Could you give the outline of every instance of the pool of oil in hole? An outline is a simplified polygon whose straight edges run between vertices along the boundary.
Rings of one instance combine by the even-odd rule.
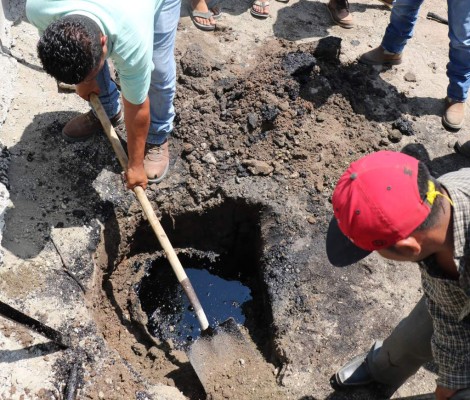
[[[161,258],[147,263],[146,268],[147,272],[137,289],[143,311],[147,314],[149,320],[148,327],[150,333],[162,340],[171,339],[176,347],[184,348],[200,335],[200,326],[191,306],[183,290],[177,280],[167,260]],[[210,325],[214,327],[232,316],[238,324],[243,324],[245,320],[244,308],[248,306],[252,300],[251,289],[238,280],[229,280],[215,274],[223,264],[223,260],[211,261],[179,256],[181,261],[207,316]]]

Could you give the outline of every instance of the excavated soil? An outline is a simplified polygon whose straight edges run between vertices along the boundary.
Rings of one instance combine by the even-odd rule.
[[[253,202],[253,185],[263,185],[263,180],[270,180],[273,189],[263,192],[255,207],[260,215],[261,243],[275,246],[267,250],[261,246],[258,264],[265,291],[261,296],[273,301],[277,291],[293,296],[291,314],[306,316],[307,298],[295,294],[296,290],[280,288],[290,276],[278,276],[284,264],[283,244],[288,237],[304,236],[304,228],[323,232],[330,216],[328,200],[335,182],[348,163],[366,153],[388,148],[401,141],[403,136],[413,137],[418,129],[411,120],[401,116],[411,106],[405,97],[378,80],[377,73],[369,67],[356,64],[343,66],[339,61],[341,38],[328,37],[317,42],[299,45],[280,40],[267,41],[260,54],[260,61],[244,74],[234,73],[230,65],[218,65],[205,58],[197,45],[191,45],[180,60],[176,106],[179,110],[171,152],[182,157],[173,157],[172,176],[166,184],[151,187],[150,195],[157,204],[170,237],[176,239],[179,249],[189,245],[205,250],[220,246],[214,235],[225,235],[238,224],[230,220],[233,209],[222,207],[229,201]],[[103,321],[102,328],[107,341],[148,379],[176,386],[192,399],[204,398],[204,394],[184,352],[174,348],[172,341],[161,341],[148,334],[146,315],[141,310],[136,288],[146,271],[134,266],[146,264],[159,248],[153,241],[152,233],[138,214],[119,218],[121,246],[115,259],[108,259],[104,286],[106,297],[99,300],[97,319]],[[206,376],[202,379],[212,399],[297,398],[297,389],[281,384],[282,371],[291,361],[282,347],[283,323],[271,315],[268,319],[272,328],[267,338],[254,327],[244,335],[250,343],[265,344],[248,355],[242,352],[227,369],[221,367],[218,356],[206,362],[214,364],[215,377]],[[422,158],[422,147],[409,145],[408,151]],[[122,324],[134,334],[130,340],[123,339]],[[226,210],[209,219],[203,216],[221,207]],[[304,209],[299,215],[292,215],[291,207]],[[306,261],[306,257],[299,254],[298,259]],[[265,261],[274,256],[277,260]]]

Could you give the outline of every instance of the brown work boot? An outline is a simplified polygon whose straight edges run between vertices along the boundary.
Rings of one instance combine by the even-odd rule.
[[[329,0],[327,6],[331,16],[334,22],[340,26],[347,29],[355,27],[352,16],[349,11],[349,5],[348,0]]]
[[[454,130],[458,130],[462,128],[464,122],[465,110],[465,102],[460,102],[452,99],[446,96],[445,103],[446,101],[445,111],[442,118],[442,122],[445,127]]]
[[[401,64],[402,60],[402,53],[391,53],[387,51],[381,46],[380,46],[370,51],[365,53],[359,58],[359,62],[369,65],[396,65]]]
[[[67,142],[79,142],[87,140],[96,134],[102,132],[103,130],[101,123],[91,110],[88,113],[82,114],[72,119],[66,124],[62,130],[62,135]],[[112,125],[115,127],[123,123],[124,119],[121,110],[115,116],[110,119]]]
[[[151,144],[147,143],[145,149],[144,166],[149,182],[153,183],[157,183],[161,181],[166,175],[168,171],[169,167],[169,160],[168,139],[163,144],[159,145]]]
[[[392,8],[393,4],[393,1],[395,0],[378,0],[380,1],[384,4],[390,8]]]

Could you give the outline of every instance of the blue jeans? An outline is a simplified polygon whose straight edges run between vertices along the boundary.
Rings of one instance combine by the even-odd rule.
[[[449,58],[449,62],[447,65],[447,75],[449,79],[449,85],[447,91],[447,96],[458,101],[465,101],[468,95],[468,91],[470,87],[470,1],[466,0],[447,0],[448,6],[449,36],[450,41]],[[420,7],[424,0],[396,0],[393,5],[390,21],[382,41],[382,47],[388,51],[394,53],[401,53],[407,42],[412,36]]]
[[[156,144],[162,144],[167,138],[173,129],[173,122],[175,115],[173,103],[176,86],[176,63],[174,57],[175,42],[177,27],[180,16],[181,0],[164,0],[161,12],[154,22],[153,62],[155,67],[152,72],[150,88],[148,93],[150,101],[150,115],[151,121],[147,143]],[[110,78],[109,68],[106,62],[97,77],[100,90],[99,97],[107,114],[110,118],[117,114],[121,107],[119,100],[119,92],[115,84]]]

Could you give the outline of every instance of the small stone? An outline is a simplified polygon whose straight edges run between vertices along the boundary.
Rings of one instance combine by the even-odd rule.
[[[245,360],[243,359],[239,359],[239,362],[241,366],[244,366],[245,364]]]
[[[280,111],[279,110],[276,106],[272,105],[264,105],[261,110],[262,118],[265,121],[270,122],[274,122],[274,121],[277,117]]]
[[[186,154],[190,154],[194,149],[194,145],[193,145],[190,143],[184,143],[183,146],[183,152]]]
[[[281,134],[277,134],[273,139],[273,142],[279,147],[284,147],[285,145],[286,138],[285,135]]]
[[[322,113],[318,113],[320,114],[317,114],[316,118],[316,122],[319,122],[320,123],[325,121],[325,115]]]
[[[247,120],[249,128],[252,129],[252,130],[257,128],[259,123],[259,119],[257,114],[251,113],[249,113],[247,117]]]
[[[294,171],[289,177],[291,179],[296,179],[300,177],[300,175],[298,171]]]
[[[413,123],[402,117],[392,123],[392,128],[394,129],[398,129],[403,135],[412,136],[416,134],[413,128]]]
[[[99,399],[104,399],[105,397],[104,393],[101,391],[99,391],[98,395]]]
[[[403,135],[402,134],[398,129],[392,129],[390,133],[389,131],[388,138],[392,143],[397,143],[401,141]]]
[[[312,225],[316,223],[316,221],[315,217],[311,216],[309,216],[307,217],[307,221],[309,224],[313,224]]]
[[[417,81],[416,76],[413,72],[407,72],[404,76],[405,81],[410,82],[415,82]]]
[[[242,165],[246,167],[251,174],[256,175],[261,175],[265,176],[268,175],[273,172],[274,168],[272,166],[265,162],[260,160],[242,160]]]
[[[287,111],[290,107],[288,102],[286,101],[284,102],[282,102],[278,104],[279,109],[282,111]]]
[[[209,151],[202,159],[203,161],[209,164],[217,165],[217,161],[214,155],[210,152]]]

